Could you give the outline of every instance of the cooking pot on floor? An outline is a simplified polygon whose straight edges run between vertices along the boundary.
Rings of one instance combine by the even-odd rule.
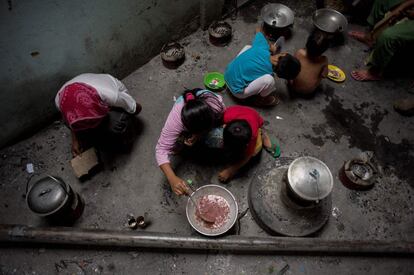
[[[38,216],[47,218],[50,221],[55,224],[64,225],[69,225],[76,221],[81,215],[84,209],[84,201],[71,187],[71,186],[58,177],[48,175],[30,184],[28,184],[26,191],[26,202],[30,210]]]

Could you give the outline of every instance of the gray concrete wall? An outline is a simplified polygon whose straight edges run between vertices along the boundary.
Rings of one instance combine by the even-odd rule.
[[[65,81],[80,73],[87,72],[107,72],[122,78],[157,54],[164,43],[170,40],[177,39],[197,29],[199,21],[200,2],[191,0],[91,0],[87,1],[77,0],[45,0],[41,1],[19,0],[0,1],[0,147],[1,147],[44,125],[57,115],[53,102],[56,91]]]

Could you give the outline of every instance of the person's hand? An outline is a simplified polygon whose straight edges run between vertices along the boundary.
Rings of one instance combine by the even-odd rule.
[[[180,178],[176,176],[168,180],[171,186],[173,192],[178,195],[183,195],[188,194],[190,193],[189,188],[185,182]]]
[[[136,109],[134,113],[132,114],[137,115],[141,112],[142,109],[142,107],[137,101],[136,103]]]
[[[278,63],[280,58],[281,58],[287,55],[287,53],[285,52],[281,53],[275,55],[271,55],[270,57],[270,60],[273,66],[277,66]]]
[[[233,169],[229,168],[223,170],[219,173],[218,177],[219,181],[223,183],[227,182],[229,180],[234,176],[235,172]]]
[[[196,143],[199,138],[199,136],[197,135],[192,134],[190,137],[184,139],[184,144],[188,146],[192,146]]]
[[[263,30],[262,26],[257,26],[255,32],[257,33],[262,32],[263,34]]]
[[[270,46],[270,51],[272,55],[276,54],[277,50],[278,50],[278,46],[273,43],[271,43]]]
[[[404,9],[401,5],[394,10],[389,13],[388,19],[390,23],[391,24],[395,24],[401,17],[404,11]]]
[[[412,20],[413,18],[414,20],[414,8],[412,7],[408,9],[403,12],[406,17]]]

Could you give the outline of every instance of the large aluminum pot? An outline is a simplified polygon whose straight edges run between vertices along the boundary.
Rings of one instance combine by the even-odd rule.
[[[315,27],[324,32],[333,34],[336,33],[341,33],[346,31],[348,23],[344,15],[337,11],[329,8],[322,8],[324,9],[319,9],[314,12],[313,17],[313,23]]]
[[[327,165],[318,159],[307,156],[295,159],[289,166],[287,174],[288,186],[295,196],[304,201],[317,202],[327,197],[331,193],[333,186],[333,177]]]
[[[294,14],[292,10],[288,7],[282,4],[278,3],[272,3],[264,6],[261,11],[261,17],[265,24],[271,27],[276,28],[283,28],[293,24],[294,18]]]

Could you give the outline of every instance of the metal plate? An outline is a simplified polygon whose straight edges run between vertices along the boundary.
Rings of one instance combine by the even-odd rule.
[[[186,207],[186,212],[187,218],[190,224],[195,230],[204,235],[209,236],[215,236],[223,234],[232,228],[235,223],[237,219],[238,211],[238,206],[234,196],[233,197],[232,193],[225,188],[218,185],[206,185],[199,188],[191,195],[194,201],[196,202],[202,197],[206,195],[215,195],[223,197],[229,205],[230,209],[229,217],[226,223],[221,227],[216,229],[212,228],[205,227],[203,221],[196,218],[196,207],[192,201],[188,199]]]
[[[272,235],[282,235],[299,237],[302,236],[307,236],[316,232],[321,229],[328,220],[331,212],[332,203],[330,195],[315,205],[304,207],[291,200],[287,194],[286,185],[286,174],[289,166],[276,167],[276,163],[258,171],[250,184],[248,197],[249,201],[249,206],[253,216],[259,226]]]

